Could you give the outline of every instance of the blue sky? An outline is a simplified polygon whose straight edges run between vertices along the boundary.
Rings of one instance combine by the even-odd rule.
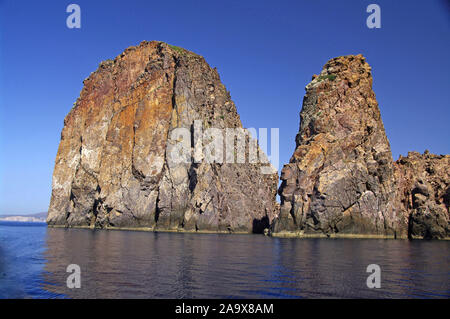
[[[374,86],[394,158],[413,150],[422,152],[426,149],[439,154],[450,154],[449,104],[450,98],[450,14],[445,1],[335,1],[331,0],[301,1],[131,1],[38,1],[0,0],[0,213],[33,213],[47,210],[51,192],[51,178],[64,118],[81,91],[83,79],[96,69],[100,61],[115,57],[128,47],[144,40],[159,40],[183,47],[204,56],[210,65],[217,68],[235,103],[245,127],[280,127],[280,166],[288,161],[294,149],[304,87],[329,59],[341,55],[362,53],[373,68]],[[66,8],[71,2],[81,6],[81,29],[67,29],[66,24]],[[367,17],[366,8],[372,2],[381,6],[381,29],[367,29],[365,22]]]

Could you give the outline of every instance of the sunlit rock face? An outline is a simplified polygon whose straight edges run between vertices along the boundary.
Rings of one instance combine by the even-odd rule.
[[[235,106],[215,69],[211,68],[202,57],[189,51],[160,42],[152,41],[129,48],[113,60],[101,63],[98,69],[85,80],[83,89],[73,108],[65,119],[53,175],[52,195],[47,221],[49,225],[107,228],[144,228],[159,230],[231,232],[261,232],[268,227],[276,212],[276,191],[278,177],[277,173],[263,174],[262,164],[244,163],[212,163],[194,159],[202,156],[197,154],[190,159],[177,163],[168,159],[178,145],[178,136],[174,133],[176,129],[184,128],[191,132],[189,146],[195,154],[196,141],[193,131],[196,122],[204,128],[243,128]]]
[[[407,222],[405,217],[400,211],[396,211],[394,203],[396,190],[392,157],[389,142],[386,136],[375,95],[372,89],[372,76],[370,67],[361,55],[333,58],[324,67],[319,75],[314,75],[312,80],[307,86],[300,117],[300,128],[296,138],[296,148],[289,164],[284,166],[281,176],[282,183],[279,192],[281,199],[281,210],[279,218],[275,220],[272,230],[273,234],[325,236],[341,235],[346,236],[357,235],[391,237],[407,237]]]
[[[409,152],[407,157],[401,156],[395,163],[395,173],[398,189],[396,202],[399,210],[404,211],[408,219],[408,233],[410,238],[423,238],[427,239],[438,238],[450,238],[450,155],[434,155],[427,151],[423,154],[416,152]]]

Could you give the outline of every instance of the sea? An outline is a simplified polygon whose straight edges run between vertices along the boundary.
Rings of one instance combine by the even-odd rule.
[[[311,239],[275,238],[259,235],[203,234],[50,228],[43,223],[0,222],[0,298],[222,298],[441,298],[450,298],[450,241],[367,239]]]

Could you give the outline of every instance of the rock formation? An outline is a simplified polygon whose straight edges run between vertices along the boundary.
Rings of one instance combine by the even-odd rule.
[[[267,157],[244,131],[235,106],[215,69],[211,68],[202,57],[184,49],[153,40],[130,48],[116,58],[102,63],[86,80],[80,96],[65,119],[53,175],[52,195],[47,221],[50,226],[214,232],[266,232],[273,219],[270,234],[278,236],[298,236],[420,238],[450,238],[450,156],[411,152],[394,163],[372,86],[371,68],[360,54],[331,59],[306,87],[295,151],[287,165],[282,169],[280,189],[281,207],[275,200],[278,176],[267,162]],[[228,129],[239,134],[228,136]],[[256,154],[257,161],[251,161],[251,154]]]
[[[450,238],[450,232],[450,155],[433,155],[427,151],[422,155],[416,152],[409,152],[407,157],[401,156],[395,164],[395,173],[398,191],[396,203],[398,206],[398,210],[403,211],[408,220],[408,233],[410,238],[423,238],[427,239],[436,238]]]
[[[196,121],[204,128],[243,128],[235,106],[219,77],[217,71],[209,66],[202,57],[184,49],[153,40],[130,48],[114,59],[101,63],[97,71],[91,74],[84,82],[84,87],[79,98],[65,119],[53,175],[52,194],[47,222],[50,226],[113,228],[142,228],[154,230],[233,232],[261,232],[269,225],[276,208],[275,200],[278,177],[276,173],[262,174],[263,164],[210,162],[200,161],[205,141],[199,143],[195,131]],[[180,138],[176,133],[178,128],[185,128],[190,133],[188,137],[189,153],[195,153],[192,159],[179,162],[169,159],[171,155],[177,154]],[[187,154],[181,152],[179,157],[183,158]]]
[[[281,211],[273,226],[273,233],[280,235],[313,236],[352,236],[357,235],[391,237],[405,237],[407,230],[403,215],[395,210],[395,181],[392,157],[389,143],[387,139],[372,85],[371,69],[362,55],[337,57],[329,61],[318,76],[314,75],[312,80],[306,87],[306,93],[300,115],[301,121],[299,132],[296,138],[296,149],[289,163],[283,167],[281,177],[282,183],[279,190],[281,201]]]

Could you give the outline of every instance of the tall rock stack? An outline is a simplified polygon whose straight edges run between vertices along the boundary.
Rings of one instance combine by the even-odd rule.
[[[53,175],[52,194],[47,221],[50,226],[105,228],[143,228],[157,230],[232,232],[261,232],[270,224],[276,209],[276,188],[278,177],[276,173],[262,174],[261,164],[239,163],[212,163],[190,159],[181,163],[170,161],[168,157],[176,151],[177,139],[171,139],[175,129],[186,128],[191,134],[189,143],[194,154],[198,141],[194,138],[196,122],[204,128],[243,128],[235,106],[219,77],[217,71],[209,66],[202,57],[184,49],[153,41],[129,48],[117,58],[101,63],[97,71],[91,74],[84,82],[84,87],[79,98],[65,119]]]
[[[398,210],[403,211],[408,218],[408,233],[410,238],[430,239],[435,238],[450,238],[450,155],[434,155],[425,150],[425,154],[421,154],[417,152],[409,152],[407,157],[401,156],[395,164],[395,174],[398,188],[396,204],[398,206]]]
[[[371,69],[362,55],[351,55],[331,59],[324,67],[319,76],[315,75],[307,86],[302,109],[300,114],[301,120],[300,128],[296,138],[296,149],[289,163],[283,167],[281,176],[282,182],[279,192],[281,199],[281,209],[279,218],[275,220],[272,231],[274,235],[317,236],[348,236],[405,237],[407,221],[401,213],[395,211],[395,181],[392,157],[389,143],[387,139],[372,85]]]

